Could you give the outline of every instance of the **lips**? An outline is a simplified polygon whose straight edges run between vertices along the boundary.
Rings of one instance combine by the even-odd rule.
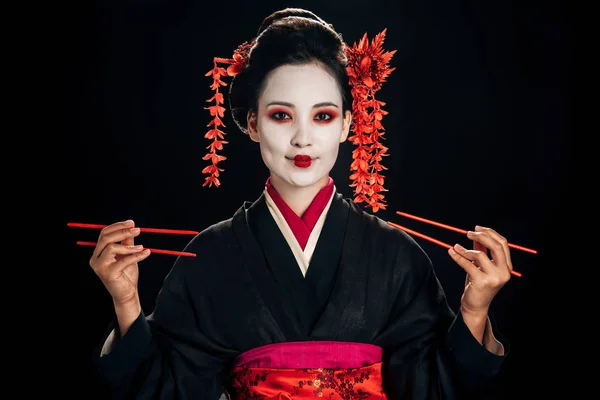
[[[294,158],[294,164],[298,167],[302,168],[306,168],[310,166],[312,162],[312,158],[310,156],[306,155],[296,155]]]
[[[309,162],[311,161],[311,157],[307,155],[297,155],[294,157],[294,161],[305,162]]]

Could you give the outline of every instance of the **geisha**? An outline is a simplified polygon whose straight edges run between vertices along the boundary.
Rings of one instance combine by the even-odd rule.
[[[478,227],[468,234],[475,247],[468,250],[456,244],[448,254],[468,274],[459,310],[451,311],[430,259],[410,235],[392,227],[338,192],[330,172],[337,160],[339,145],[348,139],[352,126],[356,95],[350,82],[345,44],[334,28],[309,11],[286,8],[267,17],[235,74],[229,93],[229,105],[238,128],[260,147],[262,160],[271,174],[261,195],[254,202],[244,202],[231,218],[204,229],[189,242],[185,250],[200,255],[196,258],[179,257],[164,281],[153,312],[146,316],[141,308],[137,289],[138,265],[151,254],[133,240],[140,234],[133,221],[120,221],[103,229],[89,263],[112,296],[116,317],[93,355],[99,373],[109,382],[118,398],[155,399],[218,399],[223,395],[235,399],[466,399],[475,396],[499,373],[507,354],[507,344],[498,334],[489,317],[490,302],[510,277],[512,266],[507,241],[492,228]],[[382,197],[372,196],[371,206],[379,207]],[[215,166],[209,181],[217,184]]]

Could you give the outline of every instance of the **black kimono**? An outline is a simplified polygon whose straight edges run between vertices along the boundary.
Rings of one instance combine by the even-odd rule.
[[[335,192],[305,277],[302,273],[286,241],[268,209],[264,194],[254,203],[245,202],[232,218],[209,227],[191,240],[185,250],[197,254],[197,258],[179,257],[175,263],[158,295],[154,312],[147,317],[142,313],[123,337],[115,343],[110,353],[101,357],[101,343],[94,352],[94,360],[99,372],[117,393],[117,398],[156,399],[198,399],[217,400],[226,391],[236,398],[231,382],[231,372],[234,361],[240,354],[269,344],[311,341],[334,341],[373,344],[382,348],[383,389],[389,399],[468,399],[499,373],[506,355],[498,356],[488,351],[473,337],[459,314],[452,313],[429,258],[410,236],[362,210],[352,201]],[[116,320],[107,331],[105,339],[115,326]]]

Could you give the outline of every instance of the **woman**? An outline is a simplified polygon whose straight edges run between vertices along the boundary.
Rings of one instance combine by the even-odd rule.
[[[133,242],[139,232],[132,221],[118,222],[102,230],[90,264],[112,296],[116,319],[95,354],[96,366],[121,398],[217,399],[225,393],[236,399],[306,399],[316,397],[335,399],[466,399],[476,394],[498,373],[506,356],[505,345],[496,339],[487,313],[493,297],[509,279],[512,266],[506,240],[492,229],[478,227],[467,236],[475,242],[474,251],[456,245],[449,254],[468,274],[459,312],[450,310],[429,258],[410,236],[368,213],[338,193],[329,174],[336,161],[339,144],[347,140],[352,120],[352,103],[342,37],[310,11],[288,8],[266,18],[242,70],[236,75],[228,96],[236,124],[260,146],[263,161],[271,173],[262,195],[253,203],[244,203],[231,218],[211,226],[192,239],[185,250],[198,254],[197,258],[179,257],[165,280],[152,315],[143,315],[137,290],[138,264],[151,253]],[[489,248],[493,261],[486,256]]]

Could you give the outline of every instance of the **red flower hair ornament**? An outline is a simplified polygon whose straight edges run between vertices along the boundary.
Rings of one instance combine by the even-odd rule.
[[[352,115],[353,123],[351,129],[353,135],[348,138],[356,147],[352,154],[353,161],[350,167],[351,175],[350,187],[354,187],[354,202],[364,203],[374,212],[387,207],[384,198],[384,176],[381,172],[387,169],[381,163],[388,150],[381,142],[384,138],[385,131],[382,124],[382,118],[389,113],[382,108],[386,103],[376,99],[375,95],[394,68],[390,68],[389,63],[396,51],[383,51],[382,46],[385,38],[386,28],[369,41],[366,32],[359,42],[344,48],[348,60],[347,69],[353,99],[352,106]],[[227,159],[218,153],[228,142],[224,140],[226,133],[221,129],[226,127],[223,121],[225,110],[224,94],[219,89],[228,85],[221,78],[235,76],[245,68],[248,63],[248,56],[255,40],[241,44],[234,52],[232,58],[223,58],[215,57],[213,69],[207,72],[204,76],[212,76],[213,83],[211,87],[215,94],[206,101],[215,103],[207,108],[213,120],[207,125],[210,129],[204,137],[212,142],[207,146],[208,152],[202,160],[210,160],[210,165],[204,168],[202,173],[207,175],[203,186],[220,186],[219,175],[224,169],[219,167],[219,163]],[[228,65],[227,68],[219,65]]]

